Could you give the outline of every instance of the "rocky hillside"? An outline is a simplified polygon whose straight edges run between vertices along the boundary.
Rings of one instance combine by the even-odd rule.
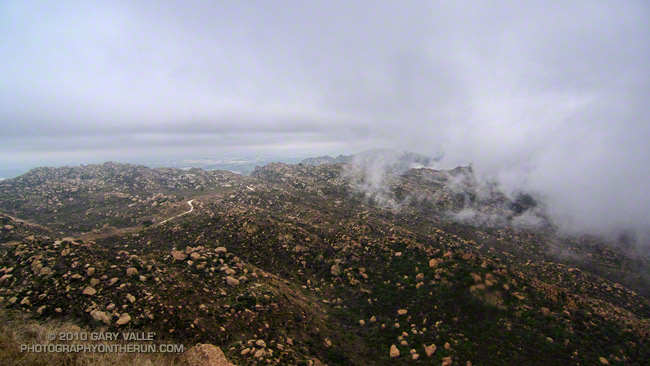
[[[75,319],[88,326],[155,331],[163,339],[191,345],[201,342],[221,347],[230,362],[239,365],[357,365],[378,364],[487,365],[646,364],[650,354],[649,258],[622,247],[592,238],[569,238],[557,235],[533,197],[524,194],[511,198],[496,187],[477,180],[469,166],[446,171],[424,168],[385,173],[371,170],[376,165],[326,164],[316,166],[273,163],[254,171],[249,178],[230,176],[223,172],[177,171],[165,180],[161,171],[136,168],[152,174],[145,186],[113,179],[111,185],[131,194],[183,194],[174,215],[188,199],[193,199],[195,210],[159,225],[141,226],[113,235],[88,234],[66,238],[36,230],[27,236],[28,226],[3,247],[0,259],[0,300],[5,307],[30,314],[34,319]],[[52,188],[68,168],[33,183]],[[21,177],[3,188],[13,195],[28,185]],[[59,211],[75,205],[58,192]],[[166,191],[169,181],[178,181],[179,190]],[[47,219],[35,213],[32,218],[48,227]],[[204,190],[190,188],[199,183]],[[193,174],[193,184],[185,174]]]
[[[47,226],[59,232],[67,234],[80,233],[100,228],[105,225],[124,227],[133,226],[148,221],[155,221],[156,215],[161,209],[175,207],[183,200],[185,195],[193,195],[206,189],[227,188],[241,184],[242,176],[223,171],[206,171],[199,169],[184,170],[169,168],[151,169],[143,166],[109,163],[104,164],[57,168],[36,168],[21,176],[0,182],[0,211]]]

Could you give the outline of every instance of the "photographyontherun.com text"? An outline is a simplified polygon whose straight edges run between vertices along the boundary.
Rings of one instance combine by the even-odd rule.
[[[87,342],[126,341],[135,343],[55,343],[33,344],[20,344],[20,352],[33,353],[181,353],[185,351],[184,345],[180,344],[154,344],[155,333],[150,332],[146,333],[124,332],[94,332],[90,333],[82,332],[67,332],[63,333],[51,333],[46,336],[49,341],[70,342]]]

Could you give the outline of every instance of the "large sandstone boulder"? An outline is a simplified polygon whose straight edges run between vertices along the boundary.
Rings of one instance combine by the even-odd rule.
[[[185,357],[189,364],[199,366],[235,366],[227,360],[224,354],[219,347],[209,344],[201,344],[199,343],[194,346],[185,353]]]

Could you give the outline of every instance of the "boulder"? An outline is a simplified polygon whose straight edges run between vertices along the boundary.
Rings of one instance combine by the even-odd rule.
[[[131,317],[130,316],[128,313],[124,313],[116,322],[117,325],[124,325],[130,322],[131,321]]]
[[[187,257],[187,256],[184,252],[180,251],[172,251],[172,255],[174,259],[178,261],[182,261],[186,259]]]
[[[199,343],[188,350],[184,355],[189,364],[199,366],[235,366],[226,359],[224,354],[219,347],[209,344],[201,344]]]
[[[106,313],[102,311],[96,310],[94,310],[90,313],[94,320],[103,322],[106,324],[110,324],[110,319]]]
[[[331,274],[335,276],[336,276],[340,275],[341,271],[340,265],[336,264],[331,267]]]
[[[390,346],[390,356],[391,358],[395,358],[400,356],[400,352],[394,344]]]
[[[425,353],[427,357],[431,357],[436,351],[437,350],[437,346],[434,344],[432,344],[428,346],[424,345],[424,347]]]

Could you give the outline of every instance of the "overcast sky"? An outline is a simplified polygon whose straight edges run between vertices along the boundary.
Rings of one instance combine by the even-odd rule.
[[[500,180],[508,187],[524,187],[547,195],[559,218],[583,228],[602,228],[605,221],[615,226],[649,227],[650,180],[650,4],[646,1],[466,1],[225,1],[3,1],[0,7],[0,168],[113,160],[125,161],[226,155],[304,153],[352,153],[372,147],[395,147],[427,154],[444,153],[446,165],[473,163],[477,171]]]

